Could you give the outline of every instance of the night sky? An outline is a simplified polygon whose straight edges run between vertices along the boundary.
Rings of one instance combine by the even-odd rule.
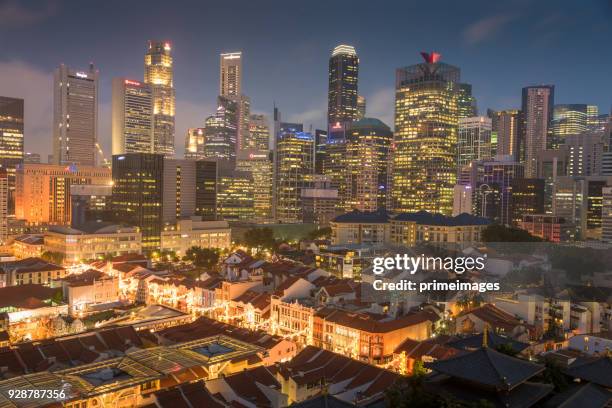
[[[554,1],[450,1],[375,0],[275,1],[257,0],[141,1],[27,1],[0,0],[0,95],[26,98],[26,150],[41,153],[44,161],[51,148],[52,71],[60,63],[84,69],[91,60],[100,69],[101,87],[99,138],[105,151],[110,153],[110,80],[117,75],[141,80],[147,39],[169,40],[173,45],[177,102],[176,151],[182,156],[186,128],[203,126],[204,118],[212,113],[218,89],[219,52],[243,51],[243,92],[251,97],[253,111],[270,115],[274,101],[287,120],[304,122],[306,126],[323,127],[326,113],[327,65],[331,48],[340,43],[354,44],[360,57],[359,92],[368,99],[368,116],[378,117],[392,126],[394,73],[395,68],[420,62],[419,52],[434,50],[442,53],[442,61],[461,67],[463,81],[472,84],[481,115],[488,109],[519,108],[521,87],[532,84],[551,83],[556,86],[556,103],[586,103],[598,105],[603,112],[609,112],[612,100],[612,0]]]

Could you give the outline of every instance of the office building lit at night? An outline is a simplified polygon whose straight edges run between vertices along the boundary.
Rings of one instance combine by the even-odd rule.
[[[145,57],[145,67],[144,82],[151,85],[153,91],[154,137],[154,146],[153,151],[168,156],[174,156],[175,113],[176,103],[175,98],[175,90],[173,80],[173,59],[171,53],[171,46],[169,42],[165,41],[155,41],[149,40],[148,47]]]
[[[99,73],[91,63],[88,70],[76,70],[62,64],[56,70],[54,76],[53,107],[53,156],[54,164],[65,165],[75,164],[86,166],[95,166],[98,121]]]
[[[460,80],[460,68],[439,62],[440,55],[436,53],[423,53],[424,63],[397,69],[396,73],[395,110],[395,128],[392,152],[392,161],[390,207],[397,211],[412,212],[422,210],[450,215],[453,208],[453,189],[455,184],[457,164],[456,159],[458,116],[458,84]]]
[[[328,115],[328,124],[349,122],[355,120],[358,115],[358,81],[359,59],[353,46],[341,44],[335,47],[329,61]]]
[[[135,80],[124,78],[114,78],[112,84],[112,115],[111,122],[112,144],[112,154],[139,153],[154,153],[154,120],[153,91],[151,85]]]

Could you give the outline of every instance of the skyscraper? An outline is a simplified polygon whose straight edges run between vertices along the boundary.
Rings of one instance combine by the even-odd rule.
[[[252,181],[253,191],[253,200],[254,218],[259,221],[269,220],[271,218],[272,206],[273,176],[273,165],[270,152],[267,150],[240,151],[237,158],[236,171],[249,174]]]
[[[397,211],[412,212],[422,210],[450,215],[453,207],[453,189],[455,184],[457,164],[456,157],[458,113],[458,84],[460,80],[460,68],[439,62],[440,55],[436,53],[422,53],[426,62],[396,70],[395,126],[394,141],[392,151],[391,191],[390,200],[391,208]]]
[[[358,77],[359,59],[353,46],[341,44],[335,47],[329,61],[328,114],[328,124],[350,122],[356,119],[358,114]]]
[[[224,53],[220,54],[220,95],[227,97],[235,97],[241,95],[242,67],[242,57],[241,52],[232,52],[228,53]]]
[[[520,123],[520,111],[515,109],[509,109],[511,110],[495,111],[489,110],[488,115],[492,121],[492,134],[495,134],[497,141],[495,155],[511,155],[518,159],[519,157],[519,145]]]
[[[98,80],[99,74],[91,63],[88,70],[74,70],[62,63],[55,72],[54,79],[53,150],[53,156],[54,164],[74,164],[88,166],[95,166],[95,160],[97,137],[99,84]]]
[[[567,136],[577,135],[587,130],[589,123],[589,106],[585,104],[559,104],[554,106],[552,122],[551,121],[553,138],[552,147],[556,148],[558,145],[562,144]]]
[[[275,210],[275,219],[282,222],[291,223],[301,222],[303,218],[302,198],[301,193],[302,189],[308,187],[314,171],[314,139],[311,134],[302,131],[302,125],[280,123],[276,141],[274,206]]]
[[[357,115],[356,119],[359,120],[364,119],[366,116],[366,100],[365,96],[359,95],[357,101]]]
[[[477,117],[460,118],[458,129],[458,142],[457,149],[458,165],[459,169],[464,166],[469,165],[472,161],[489,159],[493,157],[492,153],[491,136],[491,119],[487,117],[475,116]]]
[[[206,157],[205,152],[205,128],[189,128],[186,135],[184,157],[187,159],[202,159]]]
[[[149,40],[148,47],[145,57],[145,65],[144,82],[151,85],[153,96],[153,113],[154,117],[153,130],[154,135],[153,142],[153,151],[168,156],[174,156],[175,112],[175,91],[173,83],[173,59],[171,53],[171,46],[169,42],[163,41],[157,41]]]
[[[111,122],[112,144],[112,155],[128,153],[153,153],[155,148],[154,143],[154,118],[153,91],[151,85],[138,81],[125,78],[114,78],[112,84],[112,118]]]
[[[525,175],[528,178],[535,178],[537,174],[537,156],[539,152],[552,146],[552,133],[551,122],[553,113],[554,101],[554,85],[542,85],[540,86],[531,86],[523,88],[522,93],[522,139],[521,143],[524,147],[524,151]]]
[[[163,155],[148,153],[130,153],[123,155],[114,155],[112,161],[112,178],[113,182],[112,203],[113,215],[117,221],[139,227],[142,234],[142,248],[145,253],[150,253],[159,249],[162,226],[163,184]]]
[[[234,169],[236,158],[237,125],[238,109],[237,103],[232,99],[222,96],[218,96],[218,105],[216,113],[205,120],[204,133],[204,154],[206,158],[218,160],[222,168]]]
[[[388,191],[388,170],[389,154],[393,137],[391,129],[379,119],[373,118],[365,118],[349,124],[346,159],[347,163],[345,209],[356,208],[363,211],[372,211],[382,207],[386,207]]]
[[[243,150],[269,150],[270,138],[270,129],[268,119],[265,115],[257,114],[251,114],[249,120],[249,137],[247,143],[243,146]]]
[[[458,100],[457,102],[458,118],[474,117],[478,115],[477,103],[475,98],[472,94],[472,85],[465,83],[459,83],[458,86]]]
[[[16,167],[24,162],[24,99],[12,98],[0,96],[0,167],[6,169],[8,186],[7,207],[8,214],[14,214],[14,205],[15,173]]]
[[[236,103],[237,114],[235,119],[236,133],[236,142],[235,147],[236,151],[253,148],[249,135],[250,127],[250,99],[246,96],[242,94],[242,52],[230,52],[220,54],[220,96],[230,99]]]

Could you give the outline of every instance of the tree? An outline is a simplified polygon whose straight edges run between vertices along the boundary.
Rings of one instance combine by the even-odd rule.
[[[61,289],[60,289],[56,291],[55,292],[51,298],[52,304],[59,305],[63,303],[64,301],[63,293]]]
[[[58,252],[50,251],[46,251],[41,254],[41,258],[47,262],[52,263],[58,265],[62,265],[64,261],[65,257],[64,254]]]
[[[542,239],[532,235],[528,231],[516,228],[512,228],[497,224],[490,224],[482,232],[481,236],[483,242],[542,242]]]
[[[514,357],[518,354],[516,350],[513,348],[511,343],[505,343],[496,347],[496,351]]]
[[[253,228],[246,231],[243,241],[248,247],[255,248],[260,248],[272,250],[276,249],[277,243],[274,237],[274,233],[272,229],[267,227],[262,228]]]
[[[322,228],[316,229],[308,233],[308,238],[312,240],[323,238],[327,238],[331,237],[331,233],[332,233],[331,227],[324,227]]]
[[[190,248],[186,252],[185,259],[192,262],[196,267],[211,269],[218,263],[220,256],[219,251],[216,249],[197,247],[195,246]]]

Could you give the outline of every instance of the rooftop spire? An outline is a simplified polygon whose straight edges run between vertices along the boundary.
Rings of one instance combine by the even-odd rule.
[[[426,63],[433,64],[438,62],[441,58],[441,54],[433,51],[428,53],[426,52],[421,52],[421,55],[424,59]]]

